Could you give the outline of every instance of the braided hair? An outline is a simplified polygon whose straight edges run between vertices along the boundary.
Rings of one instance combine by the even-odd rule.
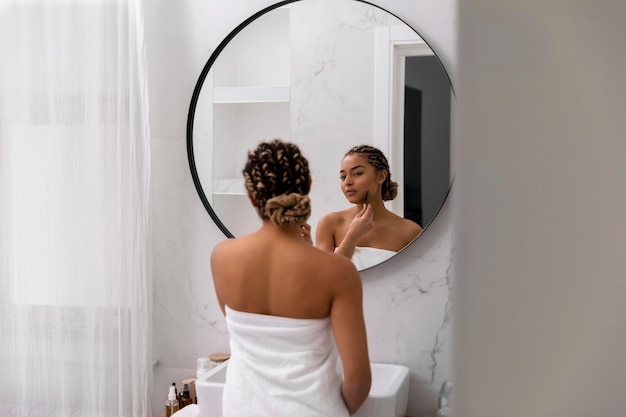
[[[268,219],[277,225],[283,227],[289,227],[304,224],[309,217],[311,212],[310,200],[308,196],[311,183],[310,173],[307,159],[302,155],[297,145],[277,139],[267,142],[262,142],[253,150],[249,151],[247,162],[243,171],[246,188],[254,201],[262,219]]]
[[[344,156],[344,158],[353,154],[360,154],[365,156],[370,164],[374,167],[377,172],[382,171],[386,171],[387,175],[382,185],[382,197],[383,201],[389,201],[394,199],[397,195],[398,183],[391,180],[391,175],[389,165],[387,159],[381,150],[369,145],[359,145],[350,149]]]

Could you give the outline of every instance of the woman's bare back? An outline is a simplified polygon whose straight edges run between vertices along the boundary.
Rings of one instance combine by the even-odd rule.
[[[225,304],[234,309],[255,313],[297,318],[320,318],[329,316],[332,302],[338,285],[344,282],[361,285],[358,274],[349,260],[323,251],[313,247],[302,239],[279,228],[269,227],[238,239],[224,241],[215,248],[211,259],[215,283],[222,309]]]

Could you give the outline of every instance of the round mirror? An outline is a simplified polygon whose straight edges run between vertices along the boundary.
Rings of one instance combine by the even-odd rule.
[[[398,197],[386,203],[388,209],[427,228],[446,199],[451,183],[450,144],[450,122],[454,95],[447,74],[431,48],[416,32],[397,17],[378,7],[360,0],[293,0],[278,3],[259,12],[241,24],[223,40],[208,60],[197,82],[190,105],[187,127],[187,148],[190,167],[195,186],[208,213],[227,237],[241,236],[257,229],[261,221],[246,196],[242,172],[249,150],[263,140],[278,138],[297,143],[309,161],[313,181],[311,193],[312,213],[309,221],[314,237],[317,222],[325,213],[341,210],[351,206],[340,190],[339,171],[344,154],[355,145],[366,144],[375,146],[384,152],[389,161],[392,179],[399,184]]]

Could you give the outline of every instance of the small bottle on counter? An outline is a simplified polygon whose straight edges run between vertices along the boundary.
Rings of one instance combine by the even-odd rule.
[[[197,405],[197,397],[195,383],[197,379],[198,378],[192,377],[194,378],[188,378],[184,379],[181,381],[182,385],[188,384],[189,388],[189,397],[193,399],[193,403]]]
[[[197,372],[196,376],[198,380],[204,375],[214,368],[218,366],[229,359],[230,355],[226,353],[215,353],[207,357],[202,357],[198,358],[197,363]]]
[[[192,404],[195,402],[194,401],[190,394],[190,388],[188,383],[184,383],[183,388],[178,397],[179,407],[179,409],[181,409],[188,405]]]
[[[202,357],[197,359],[197,371],[196,375],[197,379],[199,379],[204,375],[210,371],[211,359],[208,357]]]
[[[175,385],[173,385],[169,387],[168,399],[166,402],[166,410],[165,417],[169,417],[173,414],[179,410],[179,403],[176,397],[176,390]]]

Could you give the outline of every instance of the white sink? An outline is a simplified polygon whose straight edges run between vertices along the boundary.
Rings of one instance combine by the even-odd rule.
[[[405,416],[408,402],[409,378],[409,370],[407,366],[393,364],[371,363],[372,383],[368,397],[358,412],[353,415],[356,417],[394,417]],[[196,390],[200,417],[222,417],[222,393],[226,378],[226,372],[229,361],[226,361],[199,378],[196,382]]]
[[[393,364],[371,363],[372,377],[372,382],[369,394],[366,400],[359,410],[352,416],[357,417],[394,417],[405,416],[407,408],[409,387],[409,368],[405,366]]]

